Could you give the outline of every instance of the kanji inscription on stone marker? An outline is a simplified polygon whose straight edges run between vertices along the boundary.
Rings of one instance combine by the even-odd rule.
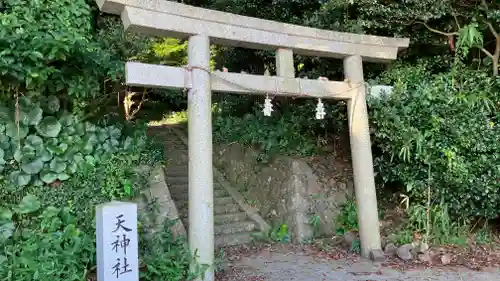
[[[113,201],[109,203],[98,205],[96,209],[96,225],[97,255],[97,281],[139,281],[138,254],[137,215],[137,205],[134,203]]]

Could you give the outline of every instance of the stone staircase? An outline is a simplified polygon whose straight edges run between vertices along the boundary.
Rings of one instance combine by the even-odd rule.
[[[214,176],[214,223],[215,241],[216,247],[243,244],[251,241],[251,234],[260,232],[259,227],[240,206],[236,200],[231,196],[221,183],[220,184]],[[175,203],[181,219],[188,232],[188,148],[178,134],[181,129],[177,127],[177,134],[171,126],[162,128],[161,132],[157,131],[156,135],[160,135],[165,144],[165,148],[164,153],[167,163],[165,171],[166,177],[166,181],[169,187],[170,194]]]

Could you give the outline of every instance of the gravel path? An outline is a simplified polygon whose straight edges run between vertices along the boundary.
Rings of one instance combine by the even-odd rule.
[[[428,280],[445,281],[489,281],[500,280],[500,269],[489,268],[486,272],[473,271],[458,267],[422,268],[403,271],[392,269],[370,261],[345,259],[331,260],[319,259],[304,253],[291,253],[272,252],[264,250],[249,256],[242,256],[232,261],[225,273],[217,278],[218,281],[331,281],[383,281],[424,281]]]

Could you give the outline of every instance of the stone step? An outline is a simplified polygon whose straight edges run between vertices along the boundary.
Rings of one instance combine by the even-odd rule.
[[[233,198],[229,196],[223,197],[217,197],[214,193],[215,198],[214,199],[214,205],[226,205],[230,204],[235,203],[234,199]]]
[[[178,140],[179,141],[169,138],[164,138],[163,137],[162,142],[167,143],[169,144],[165,146],[165,150],[167,151],[178,152],[176,151],[186,152],[187,154],[188,149],[184,144],[182,141]]]
[[[177,188],[172,186],[180,186],[185,185],[186,187],[187,188],[189,180],[188,175],[178,175],[180,176],[172,175],[168,175],[168,173],[165,173],[166,177],[166,181],[169,186],[170,187],[175,188]],[[214,188],[214,190],[223,189],[225,190],[223,186],[217,182],[214,182],[213,186]]]
[[[168,187],[171,189],[175,191],[180,190],[184,190],[188,191],[189,190],[189,186],[187,180],[188,180],[186,177],[186,182],[181,184],[182,183],[175,183]],[[221,185],[217,183],[215,183],[213,184],[214,192],[218,190],[224,190],[225,192],[225,188]],[[173,177],[174,181],[181,178],[182,177]],[[167,178],[166,180],[168,184],[171,179]]]
[[[187,182],[186,183],[180,184],[181,183],[176,183],[169,185],[169,189],[173,191],[174,192],[180,191],[185,192],[183,191],[188,192],[189,188],[189,186]],[[223,186],[219,184],[214,184],[213,186],[214,190],[214,194],[217,191],[226,191],[225,188],[221,187]],[[169,179],[167,179],[167,184],[169,183]],[[176,178],[175,178],[173,179],[178,179]]]
[[[181,176],[177,177],[171,176],[166,176],[166,181],[169,187],[175,185],[187,185],[189,181],[188,176],[187,178],[187,174],[186,176]]]
[[[214,216],[214,224],[219,225],[228,224],[242,221],[246,221],[248,218],[246,213],[245,212],[241,212],[239,213],[222,214]]]
[[[249,232],[255,230],[256,227],[254,222],[250,221],[240,221],[242,222],[231,223],[219,225],[215,225],[214,231],[215,235],[224,235],[238,233],[245,232]]]
[[[218,197],[214,198],[214,206],[224,206],[229,205],[235,203],[232,197],[228,196],[226,197]],[[181,199],[181,197],[173,196],[174,199],[176,199],[176,205],[178,208],[179,209],[187,208],[188,206],[188,202],[189,202],[187,197],[185,197]]]
[[[251,235],[253,234],[257,234],[259,232],[240,232],[242,233],[237,233],[225,235],[217,235],[215,238],[215,245],[216,247],[227,246],[231,246],[243,244],[251,242],[253,239]]]
[[[167,170],[169,166],[171,166],[188,165],[189,159],[188,155],[183,152],[175,151],[177,152],[165,151],[164,150],[164,155],[166,162],[166,164]]]
[[[214,212],[216,215],[221,214],[235,213],[240,212],[240,208],[238,204],[234,203],[230,203],[232,204],[220,205],[215,205],[214,208]]]
[[[235,203],[230,203],[232,204],[220,205],[215,205],[214,208],[214,215],[218,215],[236,213],[242,212],[240,210],[240,206]],[[181,217],[187,217],[188,215],[188,206],[187,204],[181,205],[177,203],[176,204],[177,208],[179,211],[181,215]]]
[[[172,197],[173,198],[178,201],[186,201],[188,200],[188,196],[189,194],[187,189],[180,188],[178,189],[171,189],[171,193],[170,193]],[[229,195],[226,190],[220,189],[214,189],[214,198],[228,197]]]
[[[226,226],[224,225],[231,224],[241,222],[248,221],[248,217],[246,213],[245,212],[242,212],[238,213],[223,214],[215,215],[214,218],[214,224],[217,225]],[[188,223],[187,212],[185,213],[187,214],[181,214],[182,216],[181,220],[186,227]]]
[[[165,172],[167,176],[187,176],[188,174],[188,166],[186,165],[170,165],[172,166],[168,166],[165,168]]]

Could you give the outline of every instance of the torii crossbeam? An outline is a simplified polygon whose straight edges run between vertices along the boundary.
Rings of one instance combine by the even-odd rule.
[[[101,11],[121,16],[125,29],[150,35],[188,39],[188,54],[189,68],[183,68],[128,62],[126,66],[126,84],[136,86],[172,88],[189,88],[188,100],[189,170],[189,245],[192,252],[197,251],[200,263],[213,264],[214,256],[214,238],[211,103],[211,91],[251,94],[273,93],[277,95],[340,99],[348,101],[349,129],[362,255],[366,257],[375,256],[380,252],[381,244],[368,120],[362,62],[388,62],[397,58],[398,51],[409,46],[409,39],[383,37],[336,32],[276,22],[205,9],[163,0],[96,0]],[[276,51],[277,77],[220,72],[214,74],[209,71],[210,43]],[[298,54],[343,59],[346,82],[321,81],[294,78],[293,53]],[[205,280],[212,281],[214,277],[213,269],[205,274]]]

